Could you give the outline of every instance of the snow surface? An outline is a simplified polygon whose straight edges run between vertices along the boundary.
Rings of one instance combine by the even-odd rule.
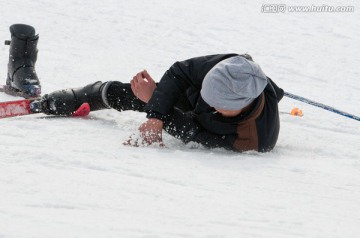
[[[262,154],[254,152],[239,154],[219,149],[207,150],[195,144],[185,145],[168,135],[164,134],[166,147],[133,148],[121,144],[146,120],[142,113],[109,110],[91,113],[88,118],[46,118],[43,114],[0,120],[0,238],[35,237],[39,238],[60,237],[317,237],[360,237],[360,122],[284,97],[280,104],[280,111],[288,112],[294,107],[300,107],[306,116],[300,118],[282,114],[280,138],[273,152]],[[284,1],[272,1],[209,0],[205,1],[145,0],[86,0],[37,1],[13,0],[1,3],[0,39],[9,39],[8,27],[14,23],[32,24],[40,35],[37,69],[45,94],[58,89],[83,86],[94,81],[120,80],[127,83],[139,70],[146,69],[158,80],[173,62],[197,56],[220,53],[250,53],[268,75],[285,90],[360,116],[359,66],[360,62],[360,5],[358,1],[292,1],[298,5],[355,5],[354,13],[261,13],[261,5],[267,3],[291,3]],[[8,46],[0,45],[0,75],[7,76]],[[13,100],[17,98],[1,94],[0,101]]]

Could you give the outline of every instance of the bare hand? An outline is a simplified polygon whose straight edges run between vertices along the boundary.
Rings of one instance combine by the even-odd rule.
[[[134,76],[132,80],[130,82],[132,91],[137,98],[146,103],[149,101],[156,87],[156,83],[146,70],[143,70]]]
[[[124,143],[124,145],[140,146],[141,145],[150,145],[156,143],[157,143],[161,146],[163,146],[162,135],[163,123],[162,121],[157,119],[152,118],[150,119],[149,119],[139,127],[140,139],[140,144],[139,142],[139,138],[134,138],[130,136],[129,140]]]
[[[139,127],[140,136],[146,144],[160,143],[161,145],[162,141],[162,135],[163,123],[161,120],[152,118],[150,119],[149,119]]]

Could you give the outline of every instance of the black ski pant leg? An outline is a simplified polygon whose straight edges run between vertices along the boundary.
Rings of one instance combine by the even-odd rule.
[[[110,85],[106,92],[106,96],[110,107],[119,111],[131,110],[135,111],[144,112],[144,107],[146,104],[136,97],[133,92],[132,92],[130,83],[124,83],[116,81],[110,83]]]
[[[140,112],[144,112],[144,108],[146,104],[136,97],[133,93],[131,89],[131,83],[124,83],[117,81],[113,81],[110,85],[106,92],[106,97],[108,101],[110,107],[119,111],[130,110],[138,111]],[[176,106],[177,107],[184,111],[188,111],[193,110],[193,108],[186,96],[185,93],[180,96]],[[102,84],[106,85],[107,83]]]

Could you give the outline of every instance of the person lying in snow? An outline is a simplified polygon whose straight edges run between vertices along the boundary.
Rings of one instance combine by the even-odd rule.
[[[129,83],[123,83],[118,81],[96,82],[81,88],[61,90],[42,96],[44,112],[48,114],[70,116],[84,103],[88,103],[92,111],[111,108],[121,111],[129,110],[145,112],[148,120],[139,127],[141,141],[131,141],[131,137],[126,143],[131,145],[162,143],[162,130],[186,143],[191,142],[197,142],[209,148],[223,148],[241,152],[251,150],[266,152],[273,149],[277,141],[280,127],[278,105],[284,93],[262,70],[258,64],[253,61],[250,55],[226,54],[218,54],[216,55],[202,56],[174,63],[165,73],[157,84],[146,70],[137,73]]]

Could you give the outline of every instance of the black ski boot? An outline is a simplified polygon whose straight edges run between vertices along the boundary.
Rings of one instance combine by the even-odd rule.
[[[49,94],[44,95],[40,100],[33,101],[31,104],[31,110],[34,112],[42,112],[48,114],[54,115],[69,116],[74,116],[78,115],[79,111],[84,104],[87,104],[87,112],[110,108],[108,103],[106,93],[107,89],[111,82],[103,83],[99,81],[81,88],[60,90]]]
[[[10,45],[10,53],[9,58],[7,79],[6,84],[11,90],[18,91],[22,92],[26,97],[38,97],[41,93],[41,88],[39,80],[35,70],[35,65],[37,58],[37,52],[38,54],[37,45],[39,36],[35,34],[35,30],[32,26],[21,24],[15,24],[10,27],[11,37],[11,41],[5,41],[5,45]]]

